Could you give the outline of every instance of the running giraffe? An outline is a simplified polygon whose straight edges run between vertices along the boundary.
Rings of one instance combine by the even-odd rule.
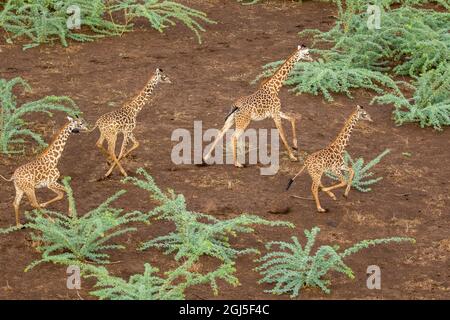
[[[210,149],[204,158],[204,162],[206,163],[218,142],[232,125],[235,124],[236,129],[232,137],[232,142],[234,165],[237,167],[244,167],[237,159],[237,141],[252,120],[257,121],[272,117],[279,132],[284,145],[288,152],[289,156],[292,161],[298,161],[294,155],[292,150],[288,144],[282,124],[280,119],[286,119],[291,122],[293,139],[293,148],[298,149],[297,141],[295,129],[295,117],[281,111],[281,103],[278,94],[284,82],[293,68],[296,62],[300,60],[313,61],[309,54],[309,49],[302,45],[297,47],[297,49],[284,63],[275,73],[272,77],[262,83],[257,91],[251,95],[239,98],[234,104],[231,110],[226,117],[224,126],[215,140],[212,144]]]
[[[350,115],[343,128],[335,140],[326,148],[318,151],[307,156],[305,160],[304,165],[301,169],[289,182],[286,190],[288,190],[296,177],[300,175],[303,171],[306,168],[312,179],[312,185],[311,189],[317,208],[317,212],[325,212],[329,211],[321,207],[318,195],[319,187],[334,200],[336,200],[335,196],[330,190],[346,186],[344,196],[347,197],[350,190],[354,173],[353,169],[346,166],[344,162],[344,151],[349,141],[350,135],[354,127],[358,120],[366,120],[372,122],[371,116],[361,106],[357,105],[356,110]],[[324,172],[329,172],[335,175],[339,178],[340,182],[332,186],[324,187],[321,182],[321,178]],[[341,171],[348,171],[350,175],[347,182]]]
[[[111,166],[104,177],[108,177],[112,172],[116,164],[124,176],[128,176],[126,172],[123,168],[119,161],[128,155],[139,146],[139,143],[133,134],[136,124],[136,119],[138,114],[149,99],[158,83],[171,83],[170,79],[163,73],[163,70],[158,68],[140,93],[129,103],[114,111],[102,115],[97,121],[95,126],[89,131],[91,132],[98,127],[100,131],[100,136],[96,144],[97,146],[107,158],[112,160]],[[116,158],[115,150],[118,133],[123,133],[123,140],[120,153]],[[125,151],[129,140],[133,141],[133,146],[127,151]],[[106,139],[109,149],[104,149],[103,144]]]
[[[54,202],[62,200],[65,190],[64,186],[57,182],[60,176],[57,166],[68,138],[71,133],[78,133],[82,130],[87,130],[87,126],[84,120],[77,117],[74,118],[68,117],[69,122],[62,128],[48,148],[32,162],[25,164],[17,168],[11,178],[7,179],[0,175],[0,177],[7,181],[13,181],[15,186],[16,194],[13,204],[15,210],[16,226],[21,227],[19,212],[19,208],[22,197],[26,194],[32,206],[37,209],[43,208]],[[36,198],[35,189],[46,187],[56,193],[56,197],[44,203],[39,204]]]

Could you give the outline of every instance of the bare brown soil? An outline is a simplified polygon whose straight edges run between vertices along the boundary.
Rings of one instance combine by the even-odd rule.
[[[348,258],[348,265],[354,270],[356,278],[351,280],[339,274],[332,274],[331,294],[327,295],[316,289],[303,290],[301,299],[399,299],[450,298],[450,245],[449,190],[450,166],[449,131],[439,132],[412,124],[398,127],[392,122],[390,106],[368,105],[373,93],[357,91],[353,100],[337,95],[335,103],[327,103],[320,97],[305,95],[295,96],[283,87],[281,95],[284,110],[303,115],[298,130],[301,149],[310,152],[324,147],[339,131],[344,120],[357,103],[365,105],[374,120],[372,124],[361,123],[354,132],[348,151],[353,155],[371,159],[387,148],[393,150],[374,170],[385,178],[368,193],[351,192],[348,201],[341,196],[335,203],[322,194],[323,205],[331,210],[327,214],[318,214],[312,201],[293,198],[293,194],[310,197],[310,179],[305,175],[298,180],[290,192],[284,192],[286,183],[302,164],[290,162],[286,154],[282,155],[280,172],[273,176],[260,176],[258,165],[240,169],[228,165],[203,166],[174,166],[169,158],[174,143],[170,139],[172,131],[177,128],[192,129],[194,120],[202,120],[204,128],[220,128],[233,100],[256,90],[250,83],[260,71],[263,64],[285,58],[300,41],[310,45],[312,39],[299,39],[297,33],[305,28],[329,28],[333,22],[334,7],[330,4],[318,2],[271,2],[253,6],[242,6],[231,0],[183,1],[207,14],[219,24],[208,26],[201,45],[197,44],[193,34],[181,25],[161,34],[144,26],[121,37],[107,38],[91,43],[73,43],[67,48],[45,45],[23,52],[20,44],[1,44],[0,73],[2,78],[24,77],[35,90],[29,94],[18,93],[20,103],[48,95],[68,95],[75,100],[90,123],[131,98],[140,90],[156,67],[162,67],[173,81],[173,85],[161,85],[152,103],[141,112],[136,134],[142,145],[123,165],[131,174],[141,166],[151,173],[162,188],[171,188],[185,195],[190,209],[223,218],[233,217],[243,212],[252,213],[271,220],[282,219],[295,223],[296,229],[258,227],[256,232],[233,240],[237,247],[253,246],[264,252],[263,243],[272,240],[288,240],[293,234],[304,240],[303,229],[320,226],[319,244],[332,243],[345,247],[363,239],[396,236],[416,237],[417,244],[388,245],[368,249]],[[0,237],[0,299],[88,299],[92,283],[87,280],[79,292],[66,289],[65,267],[46,264],[24,274],[24,267],[40,256],[30,244],[26,230]],[[129,191],[116,205],[131,210],[150,210],[148,195],[135,187],[121,184],[117,171],[111,179],[100,182],[95,181],[107,170],[103,156],[95,147],[97,132],[71,136],[60,163],[61,174],[71,177],[79,211],[85,213],[121,188]],[[143,270],[143,263],[149,262],[164,271],[176,265],[173,259],[156,250],[139,252],[134,249],[143,240],[170,232],[171,224],[156,222],[124,238],[128,249],[112,255],[114,261],[121,261],[109,267],[113,273],[125,277]],[[220,282],[220,299],[287,299],[263,293],[269,286],[256,284],[259,277],[253,270],[256,256],[247,256],[237,259],[237,274],[242,284],[235,288]],[[13,207],[14,189],[11,183],[0,182],[0,228],[14,224]],[[32,119],[49,140],[64,121],[61,114],[49,120],[46,116]],[[382,269],[382,290],[366,289],[366,267],[375,264]],[[8,177],[18,165],[31,159],[1,157],[0,172]],[[215,299],[208,285],[189,289],[188,297],[195,299]],[[257,122],[252,127],[274,127],[273,121]],[[68,203],[62,200],[51,208],[65,211]],[[268,211],[290,208],[287,214],[273,215]],[[215,263],[206,258],[200,267],[206,270]],[[40,190],[37,197],[46,199],[52,195]],[[22,210],[30,210],[25,201]]]

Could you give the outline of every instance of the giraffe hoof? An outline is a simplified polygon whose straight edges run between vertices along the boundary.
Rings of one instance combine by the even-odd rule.
[[[292,149],[298,151],[298,147],[297,146],[293,146]]]
[[[202,157],[202,162],[200,164],[196,164],[196,166],[208,166],[208,164]]]
[[[245,166],[239,163],[235,163],[235,167],[241,168],[245,168],[243,167]]]
[[[20,223],[18,224],[16,224],[16,226],[17,228],[22,230],[26,228],[25,225],[24,225]]]
[[[319,208],[316,210],[320,213],[325,213],[329,211],[328,209],[320,208]]]
[[[343,193],[343,197],[346,199],[348,199],[348,195],[344,194]]]

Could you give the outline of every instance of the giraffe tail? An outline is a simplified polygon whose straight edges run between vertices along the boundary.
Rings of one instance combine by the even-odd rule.
[[[233,106],[229,113],[227,114],[225,118],[225,122],[227,121],[229,117],[233,115],[239,108],[237,106]]]
[[[297,177],[298,176],[303,172],[306,166],[303,166],[299,172],[292,178],[290,179],[286,188],[286,191],[289,190],[289,189],[293,183],[294,181]]]
[[[14,175],[9,179],[5,178],[4,176],[0,174],[0,177],[4,180],[10,182],[14,180]]]

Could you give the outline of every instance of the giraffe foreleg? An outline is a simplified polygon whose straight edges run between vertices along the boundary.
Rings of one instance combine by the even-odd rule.
[[[281,118],[279,117],[275,117],[274,120],[276,126],[278,130],[283,143],[288,152],[289,156],[292,161],[298,161],[298,159],[294,156],[293,152],[290,147],[287,141],[283,127],[281,122]]]
[[[132,133],[129,134],[129,139],[132,141],[133,145],[132,147],[121,156],[119,156],[119,161],[124,158],[125,158],[133,151],[138,148],[140,144]]]
[[[66,191],[64,186],[56,182],[54,182],[50,184],[49,183],[48,188],[58,195],[54,198],[46,202],[41,204],[40,206],[44,208],[45,207],[52,203],[60,200],[63,199],[65,191]]]
[[[355,173],[353,169],[351,168],[348,169],[349,173],[349,177],[347,182],[347,186],[344,195],[346,197],[348,197],[348,194],[351,188],[353,180]]]
[[[293,145],[293,149],[298,150],[298,144],[296,132],[296,124],[295,122],[296,120],[294,116],[289,114],[284,113],[280,111],[280,117],[289,121],[290,121],[292,129],[292,135],[293,139],[292,141]]]
[[[341,172],[337,173],[338,178],[340,181],[340,182],[334,185],[328,187],[322,188],[322,192],[323,191],[327,193],[331,191],[332,190],[343,187],[346,185],[347,185],[347,181],[346,181],[344,176],[343,176]]]

